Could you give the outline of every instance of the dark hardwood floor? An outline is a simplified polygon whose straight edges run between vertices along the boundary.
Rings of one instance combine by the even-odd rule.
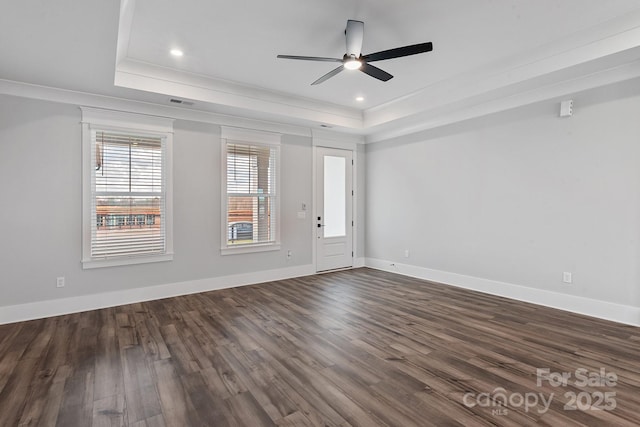
[[[181,297],[0,326],[0,425],[87,426],[431,426],[545,425],[640,426],[640,329],[574,314],[368,269],[359,269]],[[548,369],[550,374],[538,378],[538,369]],[[571,375],[562,384],[561,372]]]

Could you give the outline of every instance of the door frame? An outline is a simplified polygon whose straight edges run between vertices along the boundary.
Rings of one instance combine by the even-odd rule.
[[[353,253],[352,262],[352,268],[356,268],[358,265],[357,259],[358,247],[357,243],[358,239],[359,222],[356,220],[358,216],[357,202],[359,197],[357,177],[357,169],[358,163],[356,145],[351,143],[343,144],[338,143],[336,144],[315,144],[315,140],[313,145],[312,166],[312,219],[311,223],[312,249],[312,262],[315,273],[322,273],[325,271],[318,272],[316,231],[317,225],[318,207],[316,202],[318,194],[317,193],[317,172],[318,148],[339,149],[351,152],[353,164],[351,169],[353,194],[352,199],[352,219],[353,223],[352,232],[352,249]]]

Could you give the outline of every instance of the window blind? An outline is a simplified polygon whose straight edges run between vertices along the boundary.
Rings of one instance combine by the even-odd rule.
[[[106,259],[116,257],[161,254],[165,254],[165,175],[164,171],[165,149],[165,138],[104,131],[93,131],[91,144],[93,164],[92,181],[91,215],[92,219],[90,256],[95,259]]]
[[[232,142],[228,142],[226,148],[227,229],[227,246],[272,243],[276,240],[277,209],[276,194],[277,165],[279,152],[279,147],[275,146]]]

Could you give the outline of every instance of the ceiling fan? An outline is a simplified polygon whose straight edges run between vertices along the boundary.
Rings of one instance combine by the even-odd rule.
[[[385,82],[394,77],[392,75],[370,64],[370,62],[385,60],[428,52],[432,51],[433,47],[431,42],[405,46],[364,55],[361,52],[363,42],[364,30],[364,22],[355,20],[348,20],[345,31],[346,43],[346,52],[342,59],[336,58],[302,56],[286,55],[277,55],[277,58],[326,62],[338,62],[342,64],[313,82],[312,85],[317,85],[340,73],[343,69],[354,70],[359,70],[375,78]]]

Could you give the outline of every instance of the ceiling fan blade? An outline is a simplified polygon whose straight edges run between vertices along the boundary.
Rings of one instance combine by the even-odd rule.
[[[361,58],[365,61],[370,62],[391,59],[401,57],[423,53],[428,52],[433,50],[433,46],[431,42],[416,44],[387,50],[365,55]]]
[[[365,63],[364,62],[359,70],[375,78],[385,82],[389,80],[394,77],[392,75],[372,65]]]
[[[357,58],[361,55],[361,51],[363,42],[364,32],[364,23],[361,21],[351,20],[347,20],[347,26],[345,30],[346,46],[346,53],[348,56],[353,55]]]
[[[312,83],[312,85],[317,85],[324,82],[325,81],[341,72],[344,68],[342,65],[324,75]]]
[[[305,60],[310,61],[333,62],[343,62],[343,60],[341,59],[336,58],[318,57],[300,56],[288,55],[277,55],[277,58],[284,59]]]

